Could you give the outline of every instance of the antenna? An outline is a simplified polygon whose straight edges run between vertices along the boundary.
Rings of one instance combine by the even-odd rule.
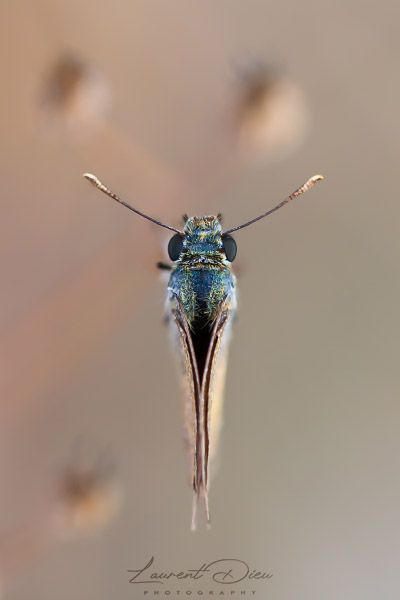
[[[97,177],[89,173],[86,173],[82,176],[87,179],[91,184],[116,201],[129,209],[139,215],[158,225],[173,231],[184,236],[183,232],[173,227],[163,223],[149,216],[134,208],[125,202],[121,199],[101,182]]]
[[[222,235],[227,235],[232,233],[238,230],[248,226],[265,217],[269,215],[282,207],[314,186],[315,183],[324,179],[322,175],[319,174],[312,177],[299,188],[279,204],[265,213],[259,216],[244,224],[229,230],[225,231]]]

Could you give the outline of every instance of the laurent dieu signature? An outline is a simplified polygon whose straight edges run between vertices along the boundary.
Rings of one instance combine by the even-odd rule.
[[[162,584],[175,580],[194,580],[213,581],[220,584],[234,584],[246,580],[253,580],[270,579],[273,575],[270,573],[262,572],[255,569],[251,569],[244,561],[237,559],[222,559],[216,560],[207,564],[204,562],[200,568],[188,569],[181,571],[157,571],[151,572],[150,569],[154,561],[154,556],[149,561],[143,568],[134,570],[129,568],[128,572],[135,575],[128,581],[133,584]]]

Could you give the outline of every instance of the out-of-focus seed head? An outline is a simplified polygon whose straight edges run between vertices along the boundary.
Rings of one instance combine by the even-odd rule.
[[[244,69],[240,69],[237,76],[231,111],[231,116],[233,139],[239,151],[246,156],[260,155],[264,157],[285,155],[296,149],[303,140],[308,129],[309,119],[307,105],[304,94],[301,88],[278,70],[264,65],[252,64]]]
[[[110,523],[120,508],[122,497],[121,490],[115,475],[114,469],[110,469],[110,465],[99,464],[88,466],[74,464],[67,467],[61,475],[58,481],[54,514],[53,526],[56,537],[66,539],[82,534],[98,531]]]
[[[101,125],[107,115],[110,104],[110,91],[104,79],[99,71],[75,56],[67,54],[62,56],[51,66],[47,75],[44,80],[40,95],[40,122],[45,133],[55,136],[67,137],[76,140],[83,139]]]

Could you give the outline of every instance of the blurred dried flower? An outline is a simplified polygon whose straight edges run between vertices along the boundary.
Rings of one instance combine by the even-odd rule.
[[[68,54],[60,57],[50,69],[45,79],[40,95],[40,111],[41,123],[46,133],[54,135],[71,137],[75,139],[79,139],[88,135],[102,123],[106,116],[110,103],[110,91],[99,71],[73,55]]]
[[[252,153],[263,156],[270,155],[285,154],[292,151],[302,142],[308,127],[308,113],[306,101],[303,92],[300,87],[276,69],[258,63],[239,70],[236,82],[236,90],[231,111],[233,136],[237,149],[246,155]]]
[[[42,509],[24,523],[0,534],[0,563],[1,567],[0,594],[1,595],[3,579],[7,582],[24,572],[26,568],[50,552],[56,543],[75,538],[80,534],[99,531],[110,522],[120,508],[122,497],[121,491],[115,476],[115,469],[103,454],[92,466],[78,465],[75,457],[63,471],[56,484],[56,494],[54,499],[54,487],[50,496],[50,504],[47,497]]]
[[[85,466],[73,464],[66,468],[60,478],[57,488],[57,498],[53,524],[56,537],[65,539],[73,537],[78,534],[100,530],[112,520],[120,508],[122,497],[121,490],[116,479],[114,469],[111,464],[98,463],[91,466]]]

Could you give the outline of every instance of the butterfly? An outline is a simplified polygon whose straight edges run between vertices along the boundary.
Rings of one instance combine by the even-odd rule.
[[[236,312],[236,279],[231,266],[237,254],[236,241],[231,234],[252,224],[276,211],[323,179],[323,175],[315,175],[279,204],[265,213],[235,228],[222,231],[221,216],[184,216],[184,228],[180,230],[165,224],[139,211],[123,201],[92,174],[87,173],[83,176],[94,186],[121,204],[150,221],[174,232],[168,244],[168,254],[172,264],[158,263],[157,267],[170,271],[167,293],[166,310],[174,345],[178,349],[183,391],[184,434],[188,453],[190,482],[193,489],[192,529],[196,529],[198,500],[203,497],[207,523],[211,523],[208,500],[210,464],[215,457],[222,420],[222,408],[228,348],[232,322]]]

